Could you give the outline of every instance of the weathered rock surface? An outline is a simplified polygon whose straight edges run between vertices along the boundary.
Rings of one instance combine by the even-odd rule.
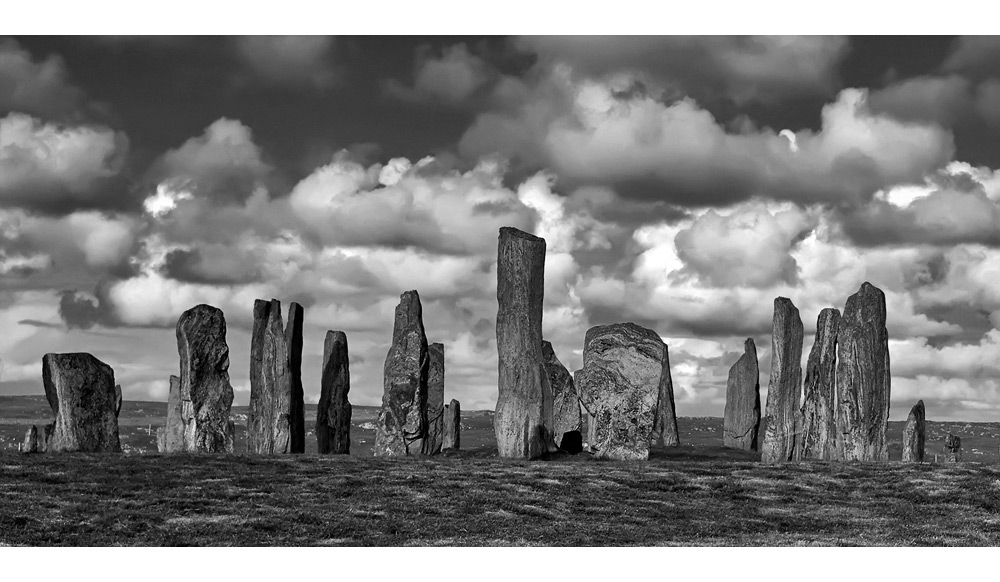
[[[760,450],[758,436],[761,414],[758,359],[755,344],[752,338],[746,338],[744,346],[744,353],[730,369],[727,384],[726,402],[724,416],[724,446],[732,448],[754,451]]]
[[[557,357],[550,342],[542,340],[542,356],[545,370],[553,397],[553,416],[552,433],[558,447],[563,450],[563,436],[573,431],[579,433],[582,429],[582,423],[579,399],[572,376]]]
[[[168,452],[166,441],[166,426],[162,427],[158,427],[156,433],[156,440],[157,452],[162,453]]]
[[[499,456],[503,458],[533,459],[556,450],[553,432],[553,399],[542,357],[542,312],[544,281],[545,240],[511,227],[502,227],[499,234],[497,274],[498,311],[496,328],[498,356],[498,396],[494,426]]]
[[[885,297],[882,291],[865,281],[857,293],[848,298],[838,332],[837,385],[838,458],[847,461],[887,462],[889,458],[885,435],[888,421],[890,397],[890,368]]]
[[[902,462],[923,462],[925,454],[925,409],[923,401],[919,400],[910,410],[903,432],[902,443]]]
[[[818,315],[815,341],[809,355],[804,382],[804,398],[801,410],[802,425],[799,442],[796,447],[796,459],[832,460],[837,457],[836,392],[836,359],[837,337],[841,316],[840,311],[833,308],[825,308]]]
[[[118,425],[117,410],[120,405],[120,392],[116,393],[113,368],[87,353],[75,353],[61,354],[50,353],[43,356],[42,373],[45,392],[55,417],[47,450],[51,452],[121,452]]]
[[[669,347],[664,344],[663,368],[660,381],[657,404],[651,438],[651,444],[657,444],[665,446],[679,446],[679,436],[675,411],[673,387],[669,361]]]
[[[428,372],[427,407],[428,432],[423,447],[422,453],[429,455],[440,453],[442,448],[444,420],[443,416],[444,410],[445,369],[444,354],[444,345],[440,343],[433,343],[428,346],[429,366]]]
[[[962,461],[962,450],[960,437],[949,433],[944,446],[944,462],[949,463],[954,463]]]
[[[328,331],[325,338],[321,386],[321,395],[317,411],[316,430],[319,454],[350,454],[350,432],[352,408],[348,398],[350,389],[349,354],[347,335],[342,331]]]
[[[251,390],[247,429],[247,450],[253,454],[304,453],[304,427],[301,377],[302,309],[297,303],[291,303],[287,330],[283,325],[280,302],[274,298],[270,301],[256,300],[253,308],[254,324],[251,340],[250,373]],[[298,369],[293,372],[293,364],[298,364]],[[297,346],[298,354],[292,354]]]
[[[460,402],[452,398],[449,404],[444,406],[443,423],[443,431],[442,450],[460,450],[461,422],[461,415]]]
[[[798,310],[789,298],[779,297],[774,300],[772,340],[772,360],[767,399],[768,422],[762,449],[762,462],[777,463],[793,460],[794,453],[801,386],[801,356],[803,340],[803,327]]]
[[[418,293],[412,290],[402,293],[400,303],[396,306],[392,343],[384,365],[384,389],[382,405],[376,427],[376,438],[373,452],[375,456],[396,456],[415,455],[421,453],[424,440],[427,434],[427,418],[426,413],[429,366],[428,345],[422,320],[422,308]]]
[[[582,420],[584,425],[582,433],[585,433],[586,437],[585,441],[588,451],[591,447],[597,438],[596,431],[596,421],[593,412],[587,408],[587,404],[581,397],[580,404],[582,415]],[[577,388],[581,386],[582,370],[577,370],[573,373],[574,383]],[[580,395],[579,388],[578,390],[578,398]]]
[[[122,389],[120,385],[115,385],[115,417],[119,416],[123,400]]]
[[[594,440],[589,443],[595,457],[622,460],[647,460],[666,354],[666,346],[655,331],[631,323],[591,327],[586,334],[583,357],[584,368],[577,374],[578,388],[584,406],[594,417]]]
[[[226,323],[224,315],[220,309],[204,304],[200,304],[184,312],[178,320],[176,331],[180,361],[180,377],[176,384],[176,402],[168,402],[167,440],[168,452],[233,452],[233,424],[229,419],[233,397],[233,392],[229,376],[229,350],[226,340]],[[182,440],[178,449],[176,438],[178,434]],[[172,381],[171,396],[175,393]]]
[[[24,440],[21,448],[21,452],[26,453],[36,453],[40,452],[39,436],[37,426],[33,425],[26,431]]]

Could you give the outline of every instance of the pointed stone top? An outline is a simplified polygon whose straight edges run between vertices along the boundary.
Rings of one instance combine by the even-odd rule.
[[[775,310],[779,309],[779,304],[784,309],[791,309],[798,313],[798,310],[792,301],[792,300],[786,297],[779,297],[781,296],[775,298],[774,303]]]
[[[532,241],[538,241],[545,242],[543,238],[537,236],[518,229],[513,227],[501,227],[499,231],[499,235],[501,238],[505,236],[521,238]]]
[[[754,340],[749,336],[745,341],[744,346],[744,350],[746,354],[753,354],[756,358],[756,349]]]
[[[884,293],[877,287],[868,282],[864,282],[856,293],[850,296],[846,303],[843,318],[853,324],[857,324],[869,322],[876,322],[884,325],[886,320],[886,302]]]
[[[551,343],[547,340],[542,340],[542,352],[543,358],[548,359],[550,354],[554,354],[554,350]]]

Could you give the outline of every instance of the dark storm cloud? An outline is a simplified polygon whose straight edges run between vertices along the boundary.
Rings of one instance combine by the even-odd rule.
[[[0,115],[13,111],[62,119],[74,117],[83,104],[83,92],[71,84],[64,61],[58,54],[50,54],[42,58],[34,56],[13,39],[0,39]]]
[[[225,247],[213,246],[188,250],[182,249],[171,251],[166,255],[162,271],[165,276],[179,281],[215,285],[228,285],[254,282],[260,280],[261,274],[254,258],[234,252]]]
[[[59,314],[68,328],[89,329],[105,319],[97,300],[91,299],[74,290],[65,290],[59,294]]]

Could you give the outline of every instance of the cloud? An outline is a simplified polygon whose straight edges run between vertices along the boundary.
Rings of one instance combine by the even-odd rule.
[[[269,83],[285,85],[312,86],[318,88],[330,87],[337,78],[336,70],[333,62],[334,38],[327,36],[244,36],[236,40],[237,53],[247,68],[258,78]]]
[[[104,319],[104,315],[101,310],[96,298],[89,297],[75,290],[67,290],[59,293],[59,315],[65,323],[68,328],[89,329]]]
[[[963,36],[956,41],[952,51],[943,64],[942,69],[946,71],[959,72],[972,76],[979,77],[990,76],[1000,74],[1000,63],[998,59],[1000,55],[1000,39],[994,36]]]
[[[72,116],[82,104],[83,92],[69,83],[68,74],[63,59],[57,55],[49,55],[43,60],[36,60],[13,39],[0,40],[0,113],[15,111],[27,114],[66,119]]]
[[[386,82],[384,87],[388,95],[405,101],[441,103],[454,106],[467,104],[471,98],[481,91],[499,75],[483,58],[470,52],[464,42],[452,46],[443,48],[440,55],[431,55],[429,47],[422,47],[418,52],[412,87],[393,80]]]
[[[871,93],[869,101],[872,111],[876,113],[886,113],[899,120],[913,122],[936,122],[951,127],[972,109],[972,90],[974,86],[969,80],[958,75],[949,76],[923,76],[906,79]]]

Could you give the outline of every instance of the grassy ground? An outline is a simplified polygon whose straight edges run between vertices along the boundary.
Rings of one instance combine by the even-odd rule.
[[[953,465],[847,465],[818,463],[765,467],[742,453],[707,447],[656,452],[648,463],[597,462],[585,455],[528,463],[486,458],[488,451],[429,459],[384,460],[375,458],[302,456],[291,458],[232,456],[0,455],[0,543],[36,545],[750,545],[1000,545],[1000,467],[973,463]]]

